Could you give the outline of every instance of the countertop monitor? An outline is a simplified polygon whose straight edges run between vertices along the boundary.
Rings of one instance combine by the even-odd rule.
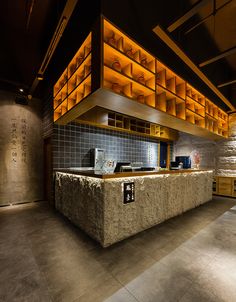
[[[179,164],[181,161],[183,164],[183,168],[186,169],[190,169],[191,167],[191,160],[190,156],[176,156],[176,162]]]
[[[130,164],[130,162],[117,162],[116,167],[114,171],[115,172],[120,172],[121,170],[121,166],[129,166]]]

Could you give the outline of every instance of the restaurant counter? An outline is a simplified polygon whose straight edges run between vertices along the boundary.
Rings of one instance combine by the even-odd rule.
[[[200,205],[212,199],[212,185],[213,171],[209,170],[184,170],[145,172],[127,172],[108,174],[100,174],[93,171],[76,171],[61,169],[55,172],[55,204],[56,208],[75,224],[105,247],[160,223],[168,219]]]

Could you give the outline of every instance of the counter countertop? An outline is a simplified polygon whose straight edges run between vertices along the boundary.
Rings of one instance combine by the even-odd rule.
[[[104,174],[97,172],[89,170],[90,171],[74,171],[70,169],[56,169],[55,172],[59,172],[84,176],[93,177],[103,179],[119,178],[128,177],[134,177],[152,175],[172,174],[194,173],[198,172],[210,171],[212,170],[203,170],[205,169],[197,170],[191,169],[175,170],[171,170],[151,171],[147,171],[127,172],[120,172],[109,174]]]

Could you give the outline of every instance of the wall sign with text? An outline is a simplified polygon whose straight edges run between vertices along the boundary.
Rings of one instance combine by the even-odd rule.
[[[17,164],[20,162],[26,164],[27,160],[27,148],[28,150],[27,141],[28,127],[27,120],[18,116],[18,117],[11,118],[10,129],[10,143],[11,161],[12,163]]]
[[[124,200],[124,204],[130,203],[135,201],[135,186],[134,182],[130,182],[128,183],[123,183],[123,188]]]

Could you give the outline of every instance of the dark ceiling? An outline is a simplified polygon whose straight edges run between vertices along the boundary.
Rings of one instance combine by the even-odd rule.
[[[9,0],[9,1],[0,1],[0,25],[1,36],[0,59],[0,63],[1,67],[0,72],[0,79],[3,86],[3,82],[8,83],[9,87],[15,83],[27,87],[32,83],[33,78],[36,74],[42,60],[58,21],[65,4],[66,0],[44,0],[42,6],[42,1],[28,1],[24,0],[20,1]],[[32,12],[30,15],[30,6],[33,2]]]
[[[44,78],[35,93],[39,96],[46,96],[51,90],[53,85],[57,78],[64,69],[80,44],[89,31],[96,18],[102,13],[109,19],[171,68],[223,108],[228,110],[228,108],[189,67],[182,62],[155,34],[152,30],[158,23],[165,30],[175,21],[199,2],[204,1],[192,0],[165,1],[161,0],[121,0],[117,1],[103,0],[78,0],[77,5],[46,71]],[[42,1],[38,0],[25,0],[19,1],[9,0],[0,2],[1,43],[0,52],[0,88],[15,90],[21,87],[30,88],[42,62],[67,0],[46,0]],[[196,65],[229,49],[236,46],[236,0],[212,0],[207,4],[196,14],[174,31],[170,35],[188,56],[193,60]],[[233,54],[201,68],[211,81],[216,85],[236,79],[236,52]],[[219,89],[236,108],[236,83]],[[204,19],[200,25],[193,29],[191,28]]]

